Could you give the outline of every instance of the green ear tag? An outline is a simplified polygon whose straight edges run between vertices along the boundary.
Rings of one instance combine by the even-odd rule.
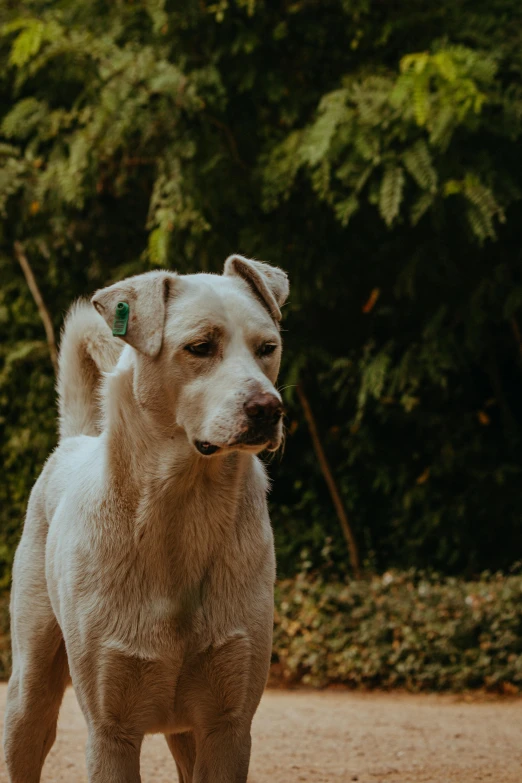
[[[124,302],[119,302],[116,307],[116,311],[113,326],[113,335],[118,336],[123,336],[126,334],[129,317],[129,311],[130,309],[128,304]]]

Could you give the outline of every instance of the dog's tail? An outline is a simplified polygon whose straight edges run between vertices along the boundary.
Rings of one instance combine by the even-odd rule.
[[[116,363],[123,346],[121,342],[114,338],[104,319],[98,314],[90,303],[80,300],[72,306],[67,315],[62,333],[59,357],[59,367],[57,387],[59,398],[60,437],[65,438],[82,434],[94,436],[100,434],[100,413],[99,396],[102,373],[111,371]]]

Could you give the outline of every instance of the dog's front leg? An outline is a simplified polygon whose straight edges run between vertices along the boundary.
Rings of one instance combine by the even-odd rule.
[[[193,783],[246,783],[250,758],[251,744],[250,728],[253,716],[261,695],[266,677],[265,666],[258,663],[260,657],[257,646],[253,647],[250,638],[242,633],[236,633],[219,646],[207,650],[200,661],[200,679],[197,687],[190,698],[198,704],[195,713],[194,730],[196,749]]]
[[[140,783],[139,759],[145,730],[142,719],[143,707],[141,696],[141,663],[105,647],[87,646],[81,651],[74,647],[75,638],[70,653],[72,681],[88,727],[88,737],[86,757],[89,783]]]
[[[87,748],[87,766],[89,783],[141,783],[139,766],[140,752],[143,737],[129,733],[115,727],[101,729],[94,727],[90,727]]]
[[[171,734],[166,736],[167,742],[176,764],[178,773],[179,783],[193,783],[193,776],[196,750],[194,737],[192,732],[178,734]]]
[[[246,783],[247,779],[251,748],[250,728],[244,729],[226,722],[196,740],[196,760],[193,783]]]

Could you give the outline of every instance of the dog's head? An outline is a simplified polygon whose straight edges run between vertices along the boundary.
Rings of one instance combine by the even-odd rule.
[[[281,357],[280,308],[288,296],[288,280],[283,270],[233,254],[225,263],[223,275],[201,274],[181,276],[171,272],[153,272],[133,277],[97,292],[91,301],[112,329],[118,304],[123,302],[129,305],[126,333],[121,337],[134,351],[136,398],[166,433],[181,427],[194,448],[204,456],[235,450],[277,450],[282,438],[282,400],[275,387]]]

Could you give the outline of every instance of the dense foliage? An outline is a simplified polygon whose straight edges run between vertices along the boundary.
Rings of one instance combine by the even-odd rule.
[[[522,411],[521,241],[522,5],[516,0],[443,0],[435,5],[413,0],[399,4],[370,0],[182,0],[24,0],[0,5],[0,318],[1,325],[0,420],[3,473],[0,485],[0,555],[8,569],[30,487],[55,439],[53,376],[43,327],[13,249],[21,242],[57,329],[71,300],[123,275],[161,265],[184,271],[217,270],[232,250],[282,265],[294,284],[286,315],[286,356],[281,379],[290,408],[285,458],[270,465],[276,480],[272,498],[281,574],[291,574],[303,546],[316,563],[328,537],[332,540],[332,568],[343,571],[347,553],[294,388],[298,380],[306,391],[366,565],[376,570],[413,564],[472,574],[486,567],[508,567],[522,549],[521,439]]]
[[[522,687],[522,580],[520,576],[483,575],[479,581],[469,582],[450,577],[443,579],[413,571],[407,572],[388,572],[369,581],[342,583],[327,583],[320,577],[311,578],[305,573],[279,584],[277,590],[273,656],[273,678],[288,684],[301,683],[314,686],[342,683],[352,687],[404,687],[410,690],[462,690],[470,688],[483,688],[514,694]]]

